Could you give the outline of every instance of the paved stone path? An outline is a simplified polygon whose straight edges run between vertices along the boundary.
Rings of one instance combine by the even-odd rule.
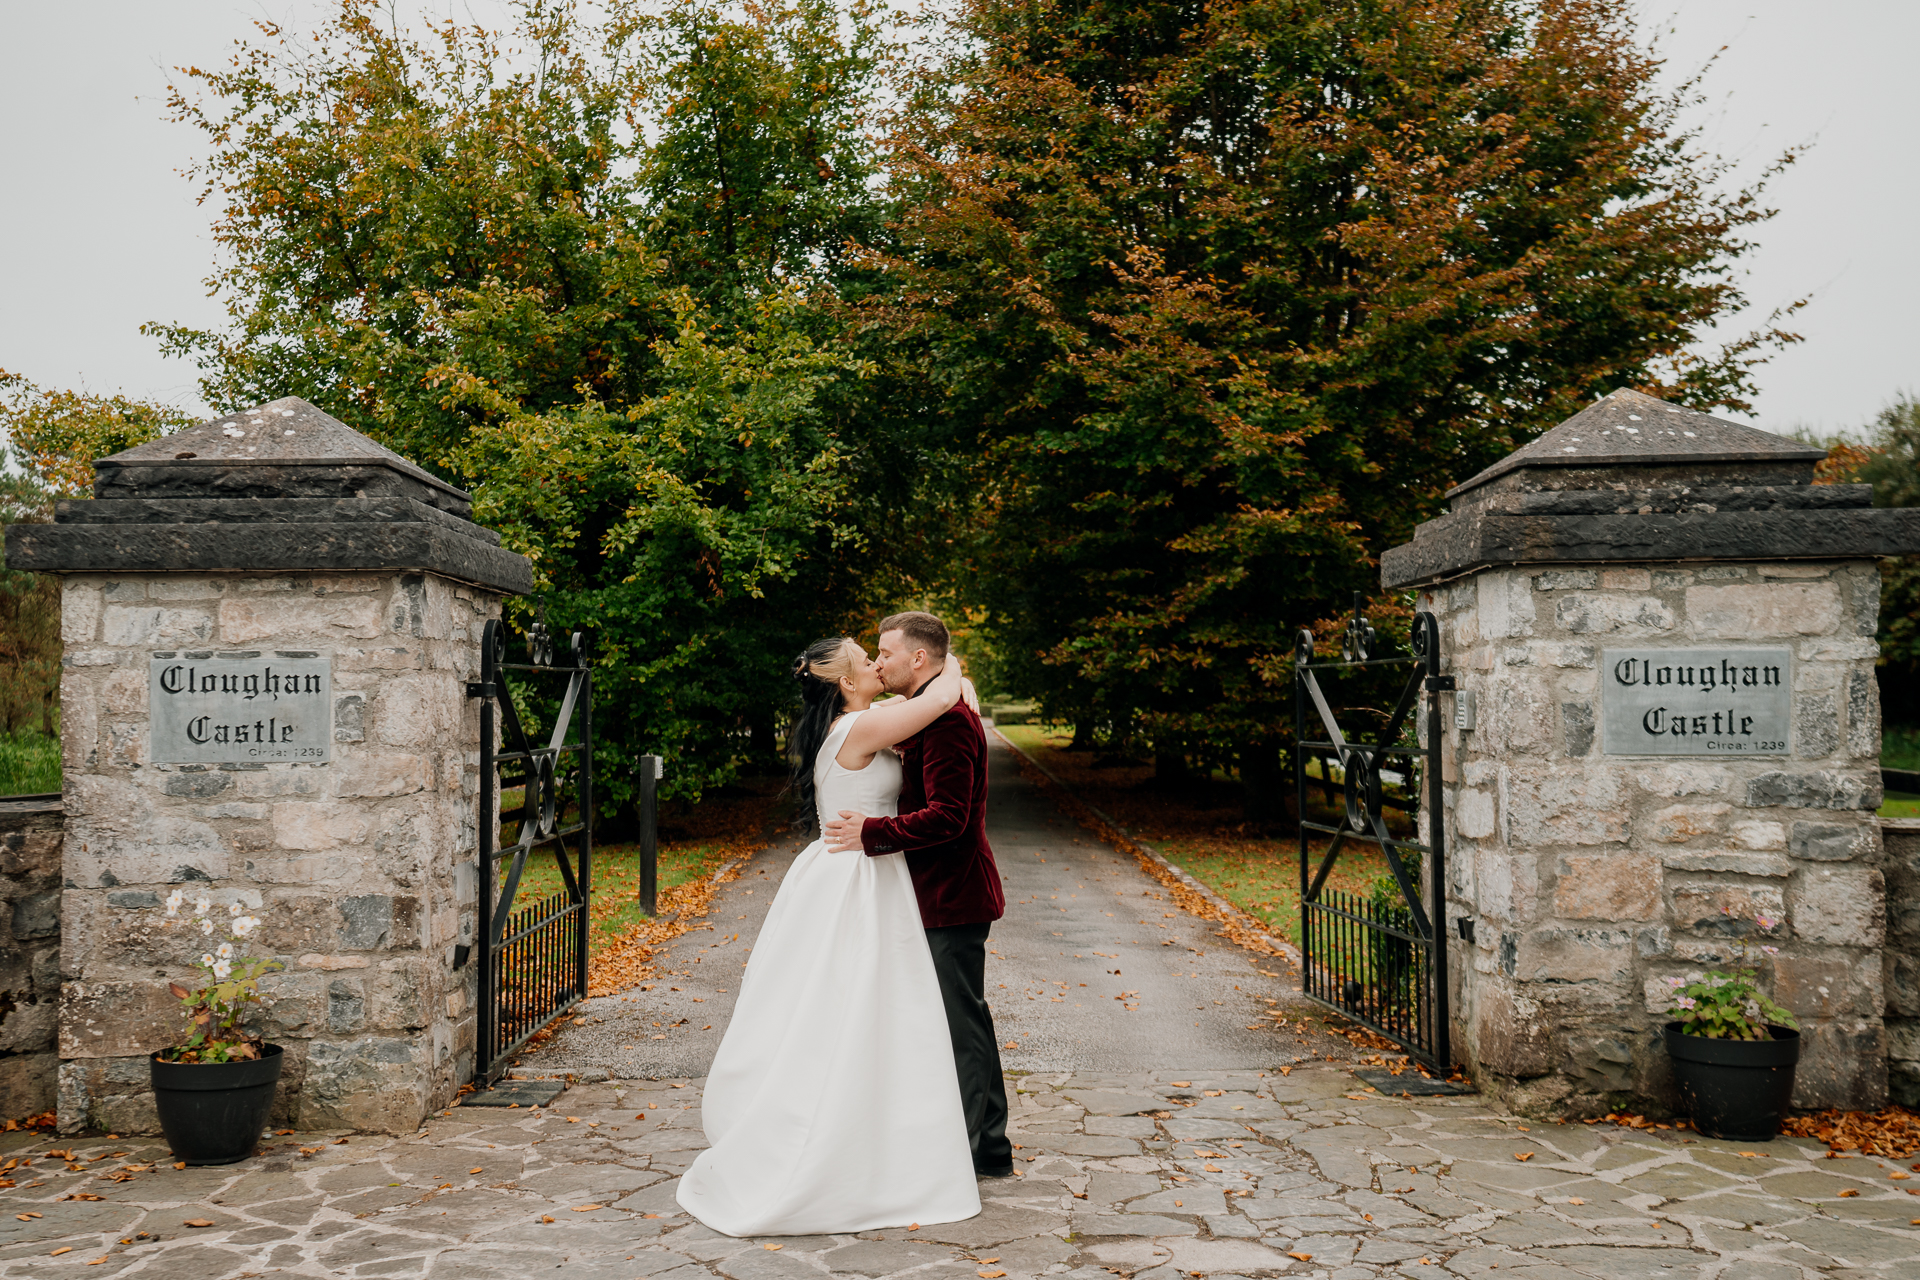
[[[71,1144],[1,1135],[0,1277],[129,1276],[207,1280],[253,1275],[422,1276],[469,1280],[547,1275],[685,1280],[815,1280],[828,1276],[963,1280],[1060,1276],[1075,1280],[1181,1280],[1282,1275],[1328,1280],[1471,1280],[1892,1278],[1920,1275],[1920,1205],[1893,1161],[1830,1158],[1813,1142],[1722,1143],[1675,1132],[1521,1122],[1471,1097],[1409,1100],[1372,1095],[1338,1067],[1311,1062],[1284,1076],[1248,1071],[1032,1075],[1012,1078],[1019,1177],[982,1182],[984,1213],[968,1222],[848,1235],[742,1240],[715,1235],[677,1210],[674,1181],[702,1146],[696,1082],[632,1080],[574,1086],[546,1110],[455,1108],[408,1139],[282,1135],[261,1156],[230,1168],[174,1170],[153,1140],[86,1139]]]
[[[1252,954],[1215,935],[1212,924],[1181,912],[1131,855],[1113,850],[1059,811],[1043,791],[1018,773],[1013,752],[993,735],[990,754],[989,836],[1005,881],[1008,913],[994,928],[987,972],[994,1014],[1009,1071],[1136,1071],[1266,1067],[1306,1050],[1269,1015],[1275,1008],[1303,1014],[1297,980],[1280,961]],[[617,1078],[705,1075],[731,1014],[741,969],[778,884],[804,842],[789,841],[762,852],[717,893],[708,918],[714,928],[684,935],[662,950],[662,979],[652,991],[583,1001],[574,1020],[523,1065],[537,1071],[602,1070]]]

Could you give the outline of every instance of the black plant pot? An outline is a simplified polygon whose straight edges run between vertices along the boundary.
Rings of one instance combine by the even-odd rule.
[[[150,1058],[150,1076],[161,1125],[175,1159],[193,1166],[229,1164],[248,1158],[254,1152],[266,1126],[283,1063],[282,1047],[268,1044],[258,1060],[219,1063],[189,1064],[162,1061],[157,1053]]]
[[[1737,1141],[1767,1141],[1778,1135],[1782,1117],[1789,1106],[1800,1049],[1799,1031],[1769,1024],[1772,1040],[1756,1041],[1725,1040],[1681,1034],[1679,1021],[1665,1025],[1665,1041],[1684,1109],[1691,1115],[1694,1128],[1704,1136]]]

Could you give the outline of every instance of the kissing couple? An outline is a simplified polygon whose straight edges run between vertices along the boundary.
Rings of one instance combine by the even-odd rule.
[[[1006,1096],[985,983],[986,939],[1006,900],[985,829],[988,753],[977,701],[939,618],[910,611],[883,619],[875,658],[846,636],[817,640],[794,664],[802,705],[790,740],[793,791],[822,834],[795,859],[780,885],[748,962],[734,1013],[707,1079],[702,1120],[709,1145],[678,1182],[679,1204],[715,1231],[734,1236],[828,1234],[957,1221],[981,1212],[977,1178],[1012,1176]]]

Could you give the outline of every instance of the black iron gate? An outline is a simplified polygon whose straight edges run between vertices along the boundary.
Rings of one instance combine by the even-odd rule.
[[[1444,744],[1439,693],[1453,687],[1452,677],[1439,675],[1439,627],[1433,615],[1420,611],[1414,617],[1410,654],[1377,655],[1386,647],[1366,618],[1359,593],[1342,640],[1342,661],[1314,661],[1314,635],[1303,629],[1296,641],[1296,788],[1300,833],[1299,852],[1303,989],[1307,996],[1396,1042],[1421,1061],[1442,1069],[1450,1067],[1446,978],[1444,830],[1440,777]],[[1367,715],[1369,742],[1345,733],[1330,698],[1340,695],[1334,679],[1389,673],[1396,668],[1408,669],[1392,710],[1341,708],[1350,721]],[[1363,895],[1331,890],[1326,882],[1344,848],[1356,841],[1381,848],[1393,886]],[[1399,809],[1411,820],[1417,838],[1422,790],[1426,792],[1428,843],[1391,833],[1386,810]],[[1308,805],[1310,784],[1333,801],[1336,785],[1345,810],[1330,823],[1314,820]],[[1315,835],[1332,837],[1316,866],[1311,847]],[[1430,902],[1422,904],[1421,880],[1427,882]]]
[[[574,633],[568,651],[557,660],[545,623],[536,623],[528,634],[529,663],[507,664],[503,624],[487,621],[483,635],[481,681],[468,685],[469,696],[481,698],[480,794],[479,799],[478,1042],[475,1079],[494,1080],[526,1040],[586,995],[589,904],[591,886],[591,815],[593,798],[592,683],[585,635]],[[539,746],[526,728],[507,685],[508,672],[527,694],[522,704],[559,698],[550,734]],[[529,859],[550,856],[558,873],[558,886],[534,901],[517,902]],[[504,846],[502,831],[517,821],[517,838]]]

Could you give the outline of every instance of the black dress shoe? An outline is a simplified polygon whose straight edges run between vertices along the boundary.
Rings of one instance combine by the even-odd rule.
[[[1014,1170],[1010,1163],[1003,1166],[995,1167],[989,1167],[975,1166],[976,1175],[980,1177],[1001,1178],[1013,1176]]]

